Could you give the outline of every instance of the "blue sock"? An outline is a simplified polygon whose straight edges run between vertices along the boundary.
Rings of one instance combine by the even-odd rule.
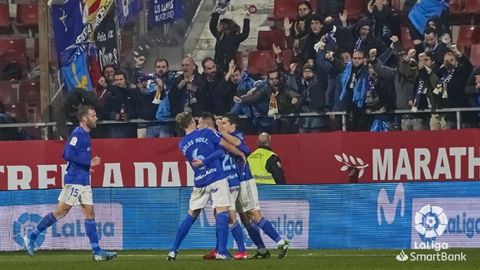
[[[216,226],[218,246],[217,252],[222,255],[226,255],[227,251],[227,247],[228,235],[229,231],[228,226],[229,215],[228,211],[225,212],[217,213]]]
[[[216,243],[215,250],[218,251],[219,245],[219,240],[218,242],[219,237],[218,234],[218,230],[216,230]]]
[[[218,230],[216,230],[216,242],[215,251],[218,251],[219,244],[218,239],[219,239],[218,234]],[[216,209],[214,209],[214,216],[216,220]]]
[[[96,224],[94,219],[85,219],[84,222],[85,226],[85,230],[90,242],[92,249],[93,252],[95,253],[101,250],[99,246],[99,242],[97,233],[97,229]]]
[[[262,218],[257,224],[257,226],[261,228],[269,237],[277,243],[277,242],[281,240],[281,238],[280,236],[269,221],[266,219],[262,217]]]
[[[233,224],[230,230],[235,241],[237,244],[239,253],[240,252],[245,252],[245,244],[243,232],[241,227],[239,223],[237,222],[234,224]]]
[[[190,229],[194,222],[195,222],[196,218],[193,217],[187,214],[187,215],[183,221],[178,229],[175,241],[171,249],[171,251],[177,252],[183,240],[188,233]]]
[[[58,221],[56,219],[53,214],[54,213],[49,213],[48,215],[44,216],[37,226],[31,233],[29,237],[31,241],[35,241],[39,235],[49,227]]]
[[[251,224],[246,224],[245,227],[249,235],[249,236],[253,242],[257,247],[259,249],[265,248],[265,245],[261,236],[260,233],[259,229],[255,223],[249,223]]]

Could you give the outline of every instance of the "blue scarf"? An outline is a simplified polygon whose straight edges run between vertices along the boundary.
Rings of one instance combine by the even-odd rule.
[[[441,88],[443,89],[442,94],[442,98],[444,99],[448,98],[448,88],[447,86],[448,84],[451,80],[456,69],[450,70],[452,71],[444,70],[446,71],[440,78],[437,83],[437,88]]]
[[[414,103],[414,107],[416,107],[418,108],[422,99],[424,98],[427,91],[427,87],[425,86],[425,82],[424,80],[420,78],[419,80],[417,89],[415,93]]]
[[[361,69],[357,73],[357,81],[353,89],[353,96],[352,101],[356,104],[358,108],[362,108],[364,104],[366,95],[367,84],[368,76],[368,72]],[[340,74],[342,91],[340,95],[340,100],[343,101],[346,94],[348,90],[348,84],[352,71],[353,66],[352,61],[349,61],[344,71]]]
[[[395,128],[392,124],[392,123],[384,121],[379,119],[375,119],[372,124],[370,131],[373,132],[383,132],[394,131],[395,129]]]

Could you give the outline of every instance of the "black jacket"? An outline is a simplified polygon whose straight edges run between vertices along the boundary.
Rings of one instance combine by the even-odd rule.
[[[115,120],[116,114],[120,114],[122,107],[126,114],[128,114],[129,119],[135,119],[139,118],[140,114],[140,108],[138,107],[140,96],[139,89],[121,88],[117,86],[111,85],[107,89],[108,91],[106,95],[104,109],[102,114],[104,120]]]
[[[216,39],[215,52],[214,61],[221,69],[224,72],[228,71],[228,66],[231,59],[234,59],[238,50],[240,43],[247,39],[249,35],[250,27],[250,20],[247,18],[244,19],[243,28],[241,33],[230,35],[223,35],[217,30],[217,26],[219,21],[219,14],[214,12],[212,15],[210,23],[210,30],[213,35]]]
[[[205,78],[206,83],[207,87],[207,95],[209,103],[208,106],[208,111],[215,115],[222,115],[230,111],[232,107],[233,103],[233,98],[235,94],[236,89],[229,84],[225,79],[223,75],[218,74],[217,78],[213,81],[209,81]]]
[[[465,92],[465,88],[468,80],[470,76],[472,70],[472,66],[468,59],[463,55],[459,60],[457,69],[456,68],[452,78],[447,85],[448,98],[442,98],[441,95],[436,95],[440,102],[439,103],[442,108],[454,108],[463,107],[467,106],[467,98]],[[437,73],[439,79],[447,72],[445,68],[441,68]]]
[[[342,13],[345,7],[345,0],[319,0],[318,2],[317,9],[317,13],[322,15],[331,16],[338,16],[339,13]]]
[[[269,173],[271,173],[277,185],[278,184],[286,184],[286,182],[284,172],[282,167],[281,166],[281,162],[280,158],[276,155],[274,154],[267,160],[266,169]],[[271,147],[265,146],[259,146],[259,148],[268,149],[266,150],[272,151]]]
[[[480,90],[476,88],[475,80],[475,76],[476,76],[480,75],[480,67],[476,67],[472,72],[467,82],[467,86],[465,88],[465,92],[468,98],[469,104],[472,107],[476,107],[480,105],[477,101],[476,96]]]
[[[202,112],[208,110],[207,84],[205,79],[201,74],[196,73],[192,82],[187,84],[182,88],[178,88],[179,83],[184,79],[183,75],[178,76],[174,81],[171,89],[168,96],[169,98],[171,115],[174,116],[181,112],[183,112],[186,107],[190,108],[194,116],[198,116]],[[188,90],[190,84],[197,90],[194,92]],[[192,96],[196,102],[191,102],[193,101]]]
[[[360,20],[353,26],[345,28],[346,27],[340,27],[336,32],[338,52],[346,52],[353,53],[355,49],[356,44],[359,38],[359,34],[361,27],[366,25],[370,26],[371,31],[367,37],[361,42],[360,49],[364,51],[365,55],[367,56],[371,48],[376,48],[378,55],[382,54],[386,50],[386,46],[383,41],[377,38],[373,34],[372,23],[368,18],[364,18]]]

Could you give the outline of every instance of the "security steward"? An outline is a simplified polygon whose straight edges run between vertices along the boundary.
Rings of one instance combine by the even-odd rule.
[[[258,148],[253,152],[249,155],[248,160],[249,165],[254,179],[257,184],[285,184],[286,182],[283,169],[281,165],[280,159],[277,154],[273,152],[270,144],[271,142],[271,136],[267,133],[261,133],[258,138]]]

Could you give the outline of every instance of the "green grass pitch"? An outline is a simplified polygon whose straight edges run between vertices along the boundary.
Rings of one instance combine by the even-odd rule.
[[[450,254],[463,252],[467,257],[467,262],[448,262],[440,261],[432,262],[424,261],[420,262],[416,261],[398,262],[395,257],[401,252],[397,250],[290,250],[287,257],[279,260],[276,256],[276,251],[272,250],[272,258],[261,260],[227,261],[204,261],[201,256],[208,250],[184,250],[177,256],[177,261],[171,262],[165,261],[167,251],[151,251],[147,250],[137,251],[119,251],[119,255],[115,260],[103,262],[93,262],[89,251],[38,251],[33,258],[26,256],[24,252],[0,252],[0,270],[54,270],[58,269],[73,270],[92,270],[96,269],[117,270],[133,270],[137,269],[144,270],[156,269],[161,270],[167,269],[222,270],[238,269],[259,270],[263,269],[280,270],[306,269],[310,270],[323,269],[333,270],[340,269],[352,270],[357,269],[406,269],[410,270],[417,269],[480,269],[480,249],[450,249],[445,252]],[[432,254],[436,251],[421,251],[405,250],[406,255],[415,252],[423,254]],[[255,253],[250,250],[250,254]]]

